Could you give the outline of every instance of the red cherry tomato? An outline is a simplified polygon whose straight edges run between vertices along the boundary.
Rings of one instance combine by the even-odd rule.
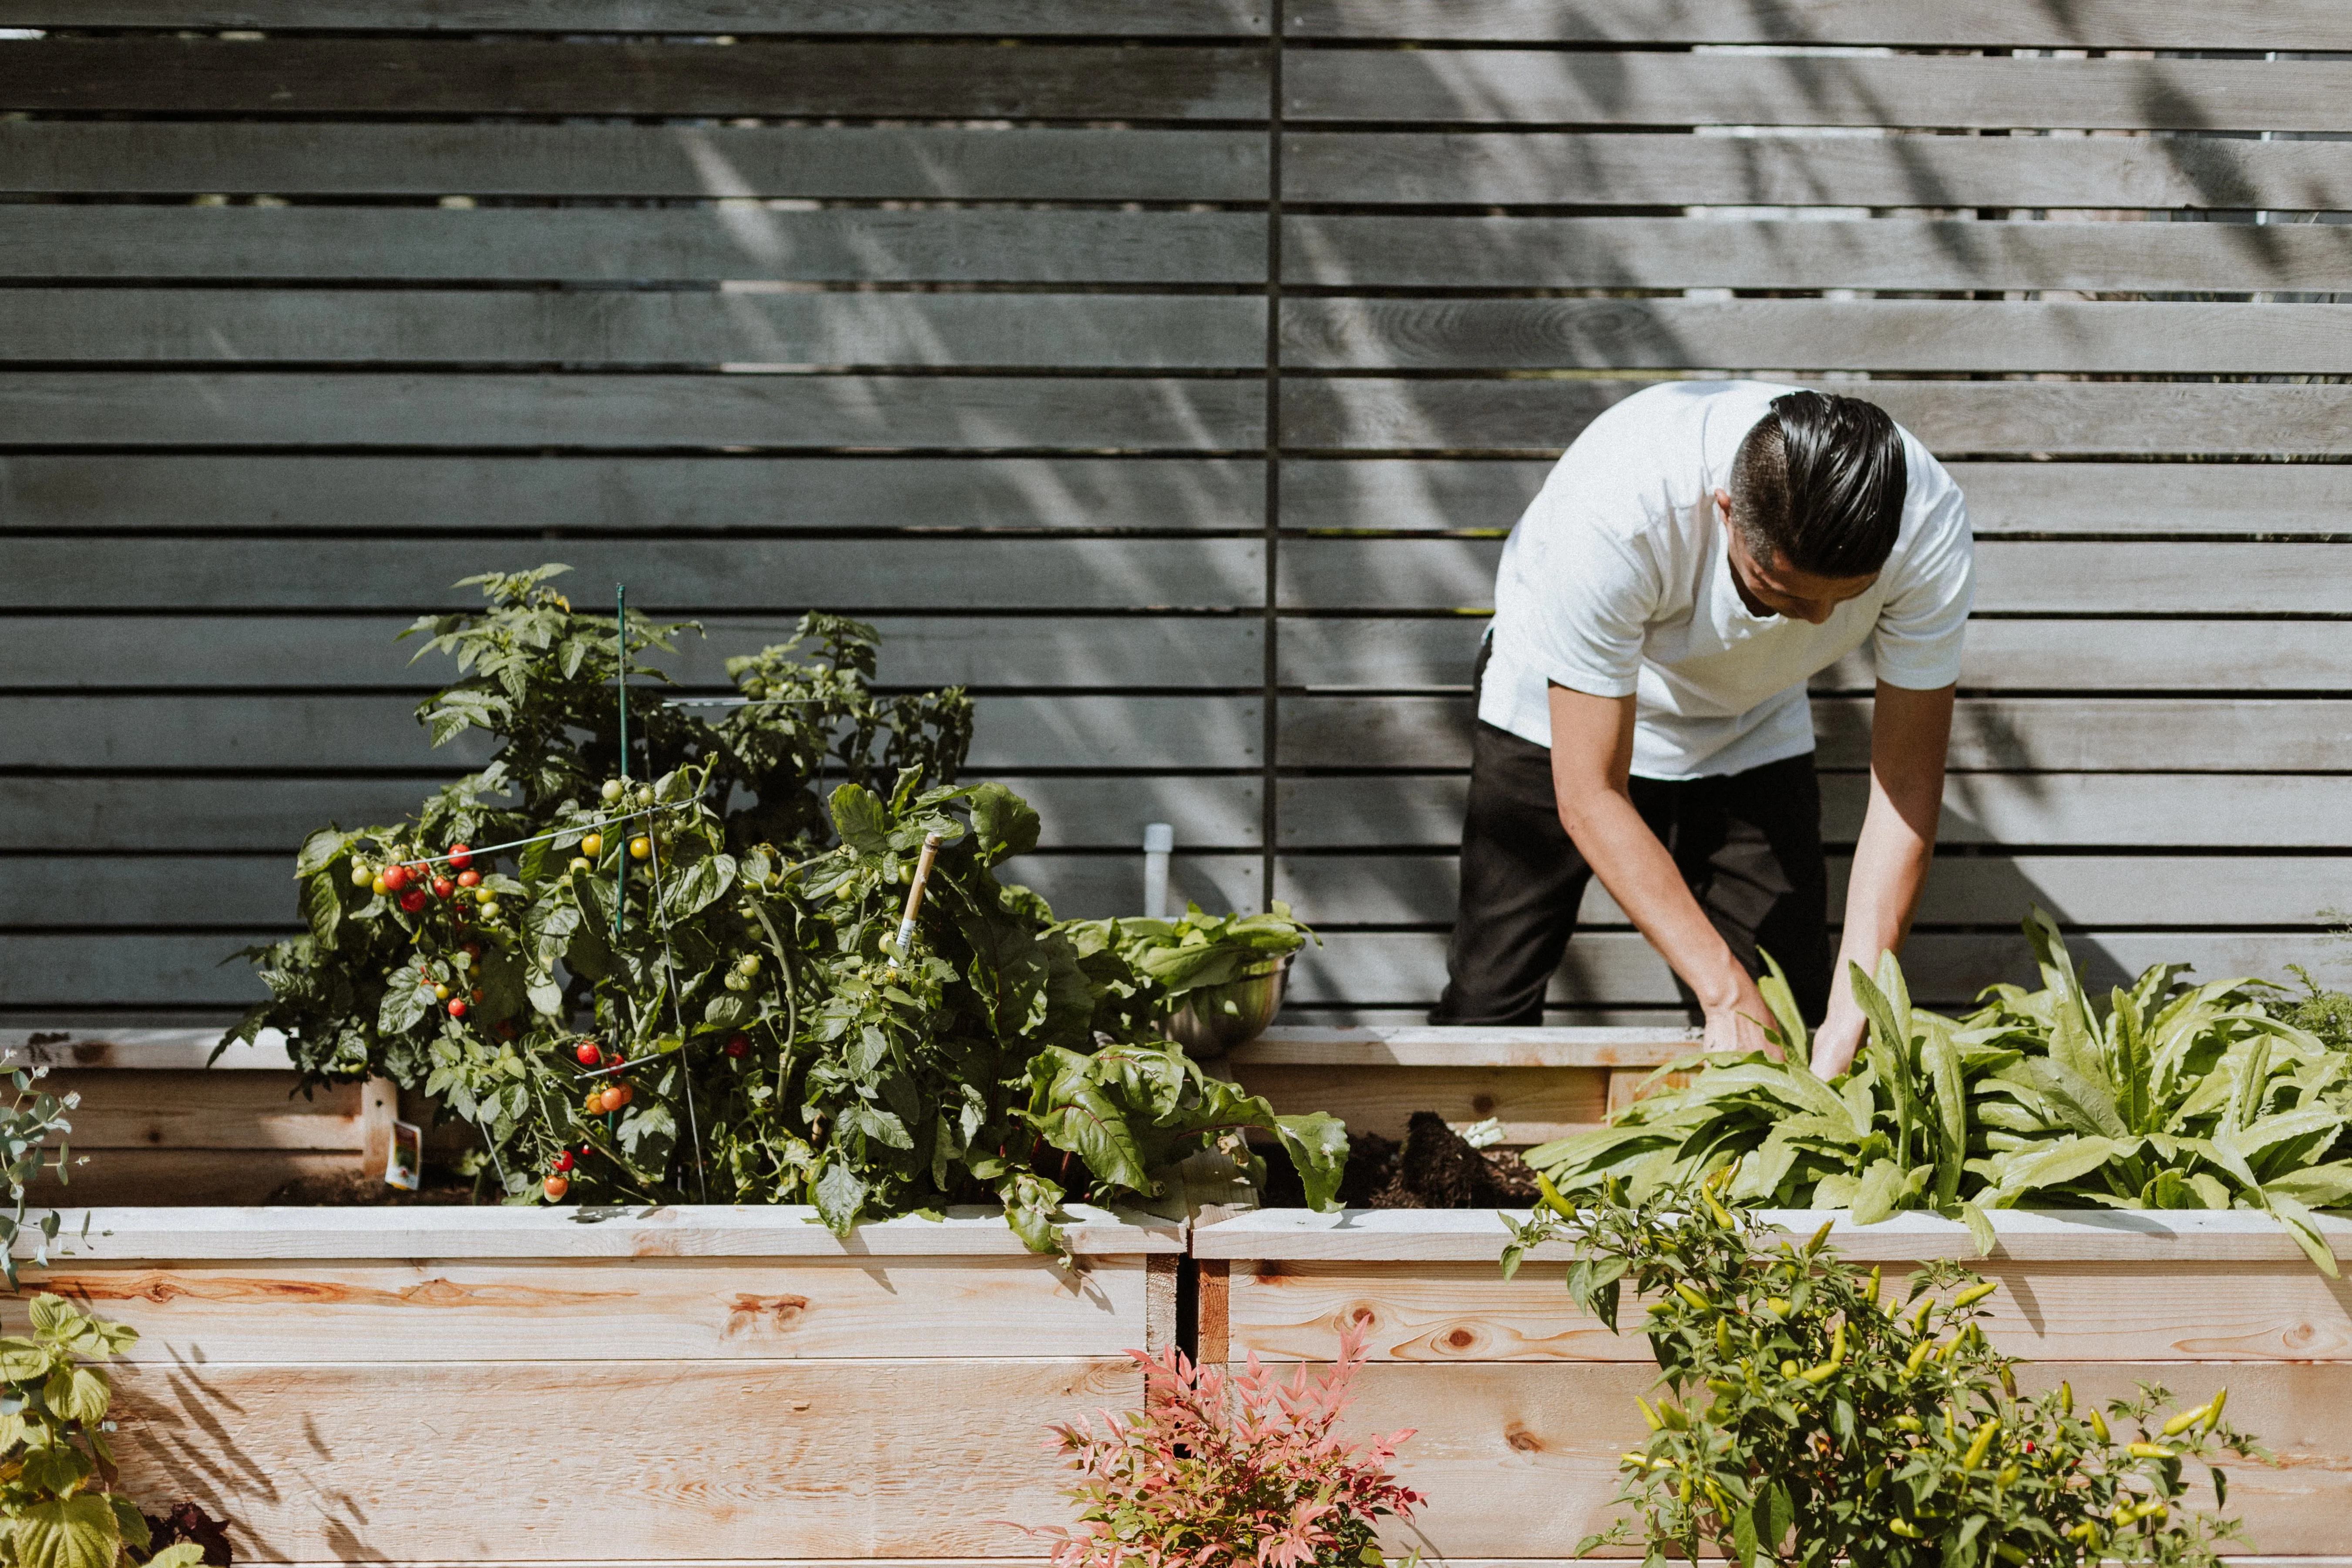
[[[727,1056],[732,1058],[740,1059],[746,1056],[750,1049],[750,1041],[747,1036],[740,1033],[731,1037],[726,1043],[725,1049]]]
[[[448,1012],[453,1018],[463,1019],[468,1011],[468,1005],[464,998],[457,998],[448,1003]]]
[[[399,892],[404,888],[409,879],[409,872],[405,866],[394,865],[386,868],[382,874],[382,879],[387,891]]]
[[[457,879],[457,885],[462,888],[472,888],[478,886],[481,880],[480,873],[468,869],[461,871]]]
[[[404,911],[415,914],[422,911],[430,901],[425,889],[415,888],[403,893],[398,900],[399,906]]]
[[[554,1168],[558,1173],[567,1173],[574,1168],[575,1160],[572,1152],[567,1149],[559,1152],[553,1163]]]
[[[479,958],[484,951],[480,942],[469,941],[462,944],[465,952],[471,957]]]
[[[601,1052],[596,1043],[591,1040],[583,1040],[578,1046],[575,1052],[576,1058],[583,1067],[595,1067],[601,1062]]]
[[[454,883],[446,878],[435,878],[431,885],[431,889],[435,897],[445,900],[450,898],[456,889]]]
[[[457,843],[450,847],[447,862],[462,872],[470,867],[472,858],[469,847],[462,843]]]
[[[550,1202],[559,1202],[567,1194],[569,1188],[568,1179],[561,1174],[551,1174],[543,1179],[543,1192]]]

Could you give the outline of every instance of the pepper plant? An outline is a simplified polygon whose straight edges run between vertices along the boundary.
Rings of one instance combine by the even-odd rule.
[[[1514,1230],[1502,1261],[1507,1277],[1532,1247],[1559,1240],[1575,1248],[1567,1287],[1577,1306],[1616,1331],[1628,1282],[1644,1304],[1641,1326],[1660,1368],[1658,1403],[1637,1401],[1650,1433],[1642,1448],[1622,1455],[1620,1501],[1632,1514],[1579,1543],[1579,1555],[1639,1542],[1646,1568],[1711,1552],[1744,1568],[1824,1568],[1845,1563],[1895,1568],[2081,1568],[2105,1563],[2210,1566],[2240,1526],[2192,1507],[2192,1493],[2209,1487],[2216,1508],[2227,1504],[2222,1453],[2267,1458],[2253,1440],[2224,1421],[2225,1393],[2168,1417],[2168,1391],[2144,1384],[2137,1396],[2078,1407],[2070,1387],[2021,1394],[2013,1358],[1996,1352],[1984,1335],[1985,1302],[1998,1288],[1947,1258],[1927,1264],[1890,1293],[1877,1268],[1865,1274],[1828,1248],[1827,1223],[1808,1242],[1769,1241],[1753,1213],[1725,1203],[1718,1176],[1635,1200],[1613,1179],[1581,1205],[1546,1190],[1546,1206]]]

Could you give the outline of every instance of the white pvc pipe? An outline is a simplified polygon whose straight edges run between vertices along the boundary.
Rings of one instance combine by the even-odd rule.
[[[1163,823],[1147,824],[1144,832],[1144,879],[1143,913],[1147,918],[1162,919],[1167,915],[1169,869],[1173,845],[1173,825]]]

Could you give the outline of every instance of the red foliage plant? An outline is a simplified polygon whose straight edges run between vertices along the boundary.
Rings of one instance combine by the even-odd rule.
[[[1107,1430],[1097,1435],[1087,1422],[1055,1426],[1049,1447],[1066,1455],[1082,1478],[1068,1493],[1080,1510],[1077,1528],[1046,1527],[1031,1531],[1052,1538],[1054,1568],[1323,1568],[1382,1563],[1375,1522],[1384,1514],[1406,1520],[1426,1500],[1394,1481],[1387,1466],[1411,1428],[1358,1444],[1342,1441],[1332,1431],[1349,1400],[1347,1387],[1365,1359],[1362,1330],[1352,1323],[1342,1334],[1339,1359],[1318,1379],[1303,1363],[1286,1386],[1253,1356],[1240,1374],[1192,1362],[1173,1349],[1155,1357],[1130,1351],[1145,1371],[1146,1407],[1119,1418],[1103,1412]]]

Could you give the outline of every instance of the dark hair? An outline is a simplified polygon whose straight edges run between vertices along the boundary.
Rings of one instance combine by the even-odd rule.
[[[1864,576],[1881,570],[1897,538],[1907,482],[1907,468],[1901,435],[1889,416],[1873,403],[1803,389],[1775,397],[1769,412],[1745,437],[1734,459],[1730,487],[1733,517],[1752,552],[1815,575],[1834,578]]]

